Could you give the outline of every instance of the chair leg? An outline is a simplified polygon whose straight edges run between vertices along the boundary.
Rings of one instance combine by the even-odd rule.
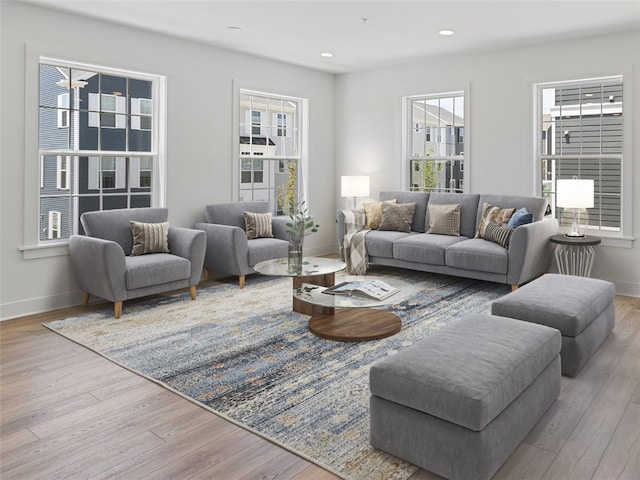
[[[196,300],[196,286],[191,286],[189,287],[191,298],[192,300]]]
[[[114,302],[114,313],[115,319],[119,319],[121,317],[123,302],[121,301],[117,302]]]
[[[205,268],[204,271],[204,277],[205,281],[208,281],[210,279],[211,275],[211,273],[209,269]]]
[[[246,277],[245,275],[241,275],[240,277],[239,275],[239,283],[240,289],[243,289],[245,285],[245,281]]]
[[[518,289],[518,285],[511,285],[511,290],[514,291]]]
[[[82,297],[82,302],[83,306],[87,306],[89,302],[90,294],[91,293],[86,292],[82,292],[83,298]]]

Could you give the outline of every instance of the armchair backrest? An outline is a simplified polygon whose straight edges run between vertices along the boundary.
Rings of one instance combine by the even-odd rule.
[[[119,244],[122,248],[126,256],[130,254],[133,244],[133,237],[130,222],[131,220],[140,222],[151,223],[157,223],[166,222],[168,217],[168,209],[164,208],[132,208],[130,209],[121,209],[98,211],[86,212],[82,214],[80,219],[86,235],[113,241]]]
[[[245,223],[243,213],[245,211],[256,213],[266,213],[270,211],[268,203],[263,201],[247,201],[243,202],[235,202],[206,205],[205,210],[205,217],[208,223],[212,223],[239,227],[245,230]]]

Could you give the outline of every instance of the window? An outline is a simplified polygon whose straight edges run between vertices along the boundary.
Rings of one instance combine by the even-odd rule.
[[[40,176],[39,197],[39,242],[55,239],[64,239],[75,233],[83,233],[79,220],[82,212],[108,209],[159,206],[164,203],[159,192],[162,184],[160,162],[165,156],[159,148],[163,134],[164,122],[153,113],[165,110],[161,103],[164,77],[41,58],[38,63],[39,76],[38,135]]]
[[[274,215],[282,212],[278,198],[286,191],[302,194],[299,184],[301,172],[299,166],[304,157],[302,136],[305,100],[241,90],[239,94],[240,101],[239,110],[239,200],[263,200],[269,202]]]
[[[48,215],[48,239],[56,239],[60,238],[61,213],[58,211],[50,211]]]
[[[615,235],[622,232],[623,166],[623,76],[540,84],[536,85],[537,118],[535,123],[537,143],[536,148],[536,161],[541,173],[541,193],[548,199],[555,216],[559,219],[561,225],[570,225],[574,210],[564,211],[555,204],[556,181],[562,179],[590,179],[594,181],[594,207],[579,211],[579,220],[582,228],[598,233],[609,232]]]
[[[451,93],[410,97],[405,97],[404,106],[406,113],[403,129],[406,142],[404,149],[405,165],[410,191],[445,192],[462,192],[464,188],[464,155],[465,113],[464,92]]]

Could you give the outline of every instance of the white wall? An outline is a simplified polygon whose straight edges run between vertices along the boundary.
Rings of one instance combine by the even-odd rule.
[[[307,98],[310,102],[310,189],[308,203],[321,229],[305,242],[311,254],[336,251],[334,203],[333,181],[335,177],[334,146],[334,76],[311,70],[176,39],[26,5],[0,2],[2,107],[0,121],[1,142],[0,195],[0,319],[79,304],[81,296],[72,274],[67,254],[27,260],[19,249],[28,242],[23,238],[24,222],[38,220],[25,217],[25,162],[37,162],[37,158],[25,158],[25,95],[36,96],[38,91],[25,91],[25,54],[27,46],[52,57],[163,75],[167,75],[168,119],[167,131],[168,161],[167,204],[172,225],[189,226],[204,219],[203,213],[205,204],[232,200],[233,145],[232,141],[232,86]]]
[[[632,134],[625,139],[636,144],[627,150],[633,157],[632,185],[640,185],[640,163],[638,159],[640,136],[640,75],[637,70],[640,65],[640,31],[497,51],[488,53],[417,61],[387,68],[338,76],[336,84],[336,180],[342,175],[371,175],[371,196],[375,198],[381,190],[407,189],[401,182],[402,122],[401,97],[466,89],[470,115],[467,119],[465,162],[467,190],[474,193],[535,194],[532,149],[532,85],[537,82],[568,80],[625,73],[625,84],[631,85],[631,96],[625,97],[624,116],[632,121]],[[640,296],[640,246],[638,241],[626,242],[630,249],[611,246],[613,242],[606,240],[598,247],[593,276],[615,282],[619,294]],[[640,238],[640,194],[631,190],[633,237]]]

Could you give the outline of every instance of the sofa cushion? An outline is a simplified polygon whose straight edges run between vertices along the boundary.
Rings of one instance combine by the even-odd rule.
[[[482,209],[482,213],[475,238],[484,238],[485,228],[488,223],[492,222],[505,227],[515,211],[515,208],[501,208],[488,203],[484,203]]]
[[[288,254],[288,243],[287,241],[275,238],[258,238],[248,241],[248,265],[252,266],[260,262],[277,258],[285,258]]]
[[[125,278],[126,289],[130,290],[168,283],[181,280],[189,279],[191,274],[191,262],[185,258],[170,254],[162,253],[135,256],[129,256],[125,258],[126,265]]]
[[[512,228],[512,229],[522,225],[528,224],[533,222],[533,214],[529,213],[525,206],[514,212],[507,225],[507,227]]]
[[[382,221],[383,209],[383,204],[396,204],[396,199],[389,200],[377,202],[363,203],[363,208],[365,212],[366,223],[365,223],[364,229],[374,230],[378,229]]]
[[[455,204],[451,205],[447,204],[437,205],[439,204],[428,204],[427,208],[429,221],[427,233],[436,234],[455,236],[460,236],[460,204]]]
[[[482,313],[465,316],[409,347],[374,364],[370,371],[370,388],[371,394],[431,415],[475,431],[481,430],[516,399],[557,357],[561,348],[560,332],[551,328]]]
[[[429,204],[459,204],[461,208],[460,217],[460,235],[466,237],[470,238],[474,236],[476,231],[476,217],[480,195],[476,194],[442,193],[430,193],[429,200]],[[429,224],[428,212],[425,224]]]
[[[431,194],[426,192],[412,192],[392,191],[390,192],[381,192],[379,197],[381,201],[384,201],[392,199],[397,199],[397,203],[403,204],[412,203],[416,203],[411,231],[423,233],[426,231],[426,225],[425,221],[427,204]]]
[[[250,212],[244,211],[243,215],[245,223],[245,229],[248,240],[259,238],[269,238],[273,237],[272,226],[272,216],[271,212],[261,213]]]
[[[414,203],[402,204],[394,204],[383,202],[382,209],[382,220],[379,227],[379,230],[386,231],[410,232],[411,230],[416,204]]]
[[[500,274],[507,274],[508,268],[508,251],[500,245],[483,239],[469,239],[462,242],[456,243],[447,248],[445,256],[445,262],[447,266],[469,270]]]
[[[168,238],[169,222],[155,223],[150,223],[130,221],[133,241],[132,249],[130,255],[134,256],[155,253],[169,253]]]
[[[393,255],[393,246],[395,241],[417,234],[405,233],[406,232],[384,231],[372,230],[367,232],[365,238],[365,244],[368,255],[372,257],[394,258]]]
[[[426,233],[424,234],[416,234],[402,238],[394,242],[393,247],[393,258],[406,261],[434,265],[445,265],[445,255],[447,248],[456,243],[466,240],[466,237],[459,237]]]
[[[485,225],[484,239],[493,242],[497,243],[503,247],[508,248],[509,243],[511,236],[513,232],[513,229],[508,227],[502,226],[492,222],[490,222]]]

